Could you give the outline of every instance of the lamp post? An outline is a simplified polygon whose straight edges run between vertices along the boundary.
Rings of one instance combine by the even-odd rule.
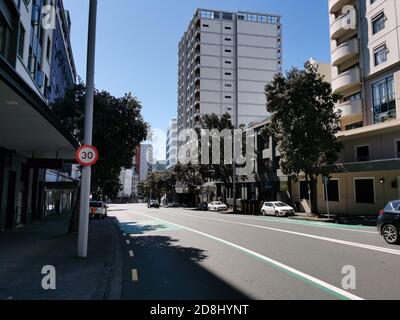
[[[97,0],[90,0],[88,31],[87,67],[86,80],[86,95],[85,108],[84,131],[84,141],[85,145],[92,145],[93,117],[94,93],[95,56],[96,36],[97,6]],[[86,166],[82,168],[81,187],[80,209],[79,220],[78,247],[78,258],[87,258],[88,235],[89,219],[89,207],[91,183],[91,166]]]

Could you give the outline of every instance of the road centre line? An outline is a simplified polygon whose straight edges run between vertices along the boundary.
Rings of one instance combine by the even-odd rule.
[[[253,227],[267,230],[295,235],[313,239],[329,242],[342,245],[351,246],[364,249],[385,253],[396,255],[400,255],[400,250],[398,250],[370,245],[348,241],[331,238],[318,236],[286,230],[257,225],[250,224],[219,219],[203,217],[193,216],[193,215],[178,213],[182,215],[195,218],[200,219],[210,220],[232,224],[241,225],[249,227]]]
[[[144,216],[167,223],[174,225],[178,227],[217,241],[229,246],[237,249],[249,255],[257,258],[268,264],[273,267],[307,283],[324,291],[332,295],[341,299],[350,300],[365,300],[360,297],[346,291],[314,277],[291,267],[270,258],[226,240],[217,237],[204,232],[203,232],[178,224],[159,218],[150,216],[146,214],[135,212],[140,215]]]

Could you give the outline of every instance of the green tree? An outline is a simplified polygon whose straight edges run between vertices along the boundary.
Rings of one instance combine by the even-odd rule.
[[[164,195],[171,197],[175,195],[176,176],[175,172],[153,172],[148,175],[145,180],[140,182],[138,186],[139,191],[142,196],[149,198],[161,200]]]
[[[339,97],[332,94],[331,85],[319,74],[315,65],[306,62],[304,70],[292,69],[285,75],[277,74],[271,82],[267,84],[265,90],[267,101],[267,109],[272,115],[269,129],[272,136],[276,139],[278,148],[281,154],[281,170],[296,181],[299,174],[304,174],[311,193],[311,209],[313,213],[318,214],[317,197],[317,185],[319,176],[328,174],[325,170],[325,166],[336,162],[340,151],[343,147],[341,143],[337,141],[336,135],[340,130],[340,111],[335,111],[335,105]]]
[[[122,168],[131,168],[135,150],[137,145],[147,137],[148,126],[141,114],[141,105],[139,101],[129,93],[119,98],[112,96],[109,92],[96,90],[94,102],[93,144],[98,149],[100,156],[98,163],[93,167],[92,180],[92,192],[96,197],[101,198],[107,196],[114,199],[118,194],[121,188],[119,177]],[[63,124],[74,134],[77,139],[83,143],[84,110],[85,104],[86,87],[83,83],[79,83],[65,94],[65,98],[55,102],[52,108],[53,112],[57,115]]]

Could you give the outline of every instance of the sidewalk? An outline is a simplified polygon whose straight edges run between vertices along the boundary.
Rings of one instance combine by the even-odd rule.
[[[88,259],[76,259],[77,241],[77,235],[66,234],[69,216],[62,215],[48,218],[45,223],[29,225],[10,232],[0,233],[0,300],[6,299],[41,300],[65,300],[80,299],[84,300],[95,299],[120,299],[121,287],[120,281],[122,266],[120,242],[117,226],[112,217],[102,221],[92,220],[90,223]],[[42,289],[41,283],[44,276],[41,272],[44,265],[54,266],[56,270],[56,290],[47,291]]]

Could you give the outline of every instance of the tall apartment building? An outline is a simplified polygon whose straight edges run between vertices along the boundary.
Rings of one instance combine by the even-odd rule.
[[[177,163],[177,148],[178,136],[177,119],[172,119],[169,124],[168,131],[167,131],[166,152],[167,168],[168,170],[175,166]]]
[[[329,0],[330,30],[332,73],[332,88],[334,93],[341,95],[341,99],[337,106],[342,111],[341,126],[343,131],[338,134],[338,139],[344,144],[344,149],[337,164],[330,168],[332,178],[328,187],[328,199],[332,212],[342,214],[351,214],[374,215],[391,200],[400,198],[400,44],[399,40],[400,24],[400,3],[396,0]],[[301,181],[294,189],[297,200],[309,198],[306,182]],[[320,180],[319,195],[320,208],[326,207],[326,199],[321,181]]]
[[[263,120],[267,114],[265,102],[264,88],[266,83],[273,79],[274,74],[281,71],[282,63],[282,29],[279,16],[266,14],[243,12],[230,12],[198,9],[179,43],[178,110],[178,131],[196,126],[202,115],[214,113],[220,115],[227,113],[231,114],[233,122],[238,115],[238,123],[246,124]]]

